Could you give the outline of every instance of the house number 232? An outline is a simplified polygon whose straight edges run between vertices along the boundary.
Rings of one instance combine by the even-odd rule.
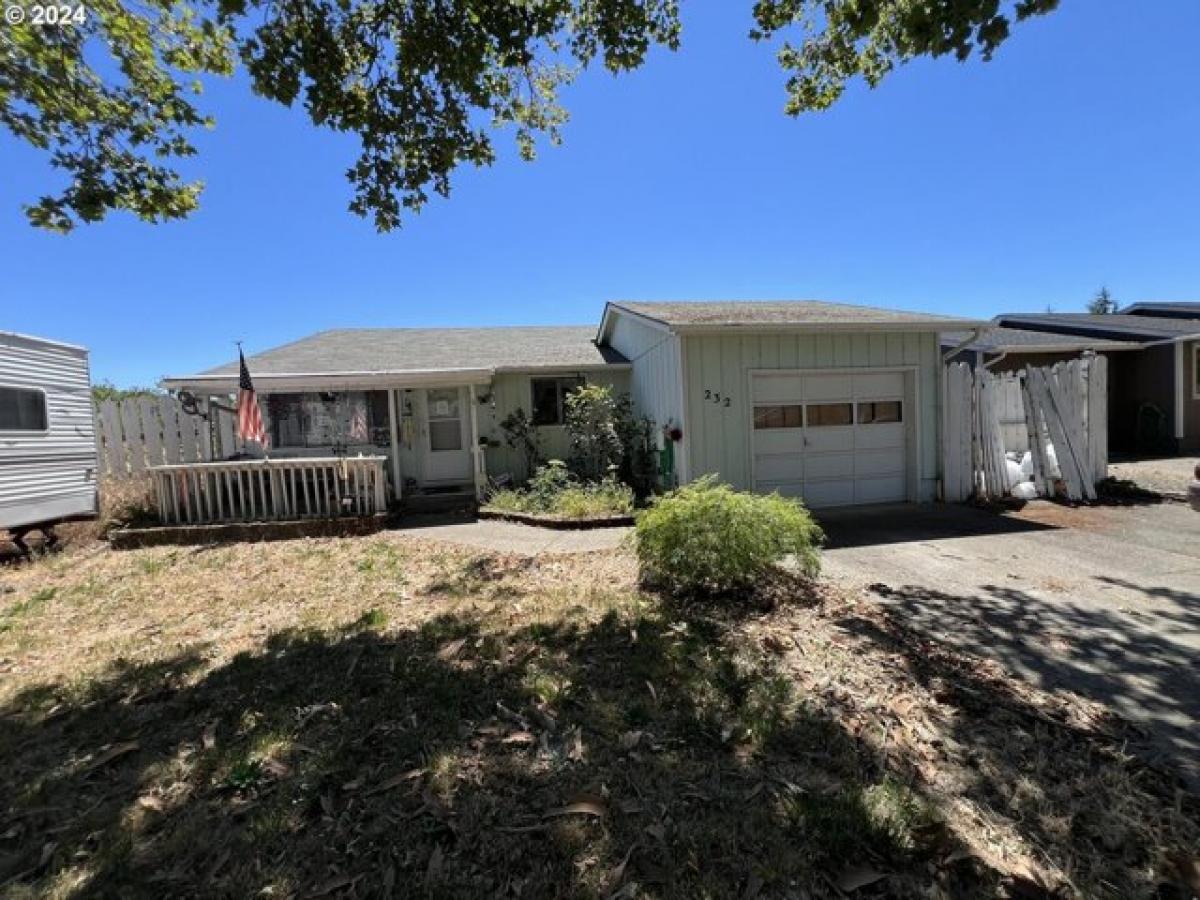
[[[723,396],[719,391],[714,391],[710,389],[705,389],[705,400],[727,408],[731,407],[731,398],[727,396]]]

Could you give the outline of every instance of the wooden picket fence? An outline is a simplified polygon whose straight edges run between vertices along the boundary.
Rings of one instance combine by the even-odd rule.
[[[1034,486],[1039,497],[1060,493],[1073,500],[1096,499],[1095,484],[1107,476],[1107,359],[1094,355],[1045,367],[1028,366],[1016,373],[995,374],[981,367],[972,368],[965,363],[951,363],[946,367],[943,417],[945,461],[943,494],[948,502],[960,502],[970,498],[995,499],[1008,497],[1013,487],[1006,466],[1006,452],[1030,452]],[[1059,472],[1056,478],[1046,448],[1052,448]]]
[[[122,479],[137,476],[154,466],[225,459],[243,451],[244,445],[236,436],[236,414],[228,409],[202,402],[199,411],[202,415],[189,415],[175,397],[164,395],[127,398],[120,401],[106,400],[96,405],[95,418],[100,475]]]

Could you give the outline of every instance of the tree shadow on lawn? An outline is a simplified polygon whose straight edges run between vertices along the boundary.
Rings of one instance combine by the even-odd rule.
[[[202,674],[203,660],[191,652],[148,665],[119,665],[82,688],[47,683],[28,689],[0,712],[0,783],[5,798],[0,843],[0,884],[11,895],[246,896],[267,890],[282,896],[609,897],[839,896],[836,879],[858,866],[892,874],[857,895],[928,896],[938,877],[930,860],[950,847],[926,800],[878,762],[870,747],[792,689],[771,654],[740,644],[733,625],[696,606],[684,610],[665,603],[591,622],[525,626],[496,633],[468,617],[440,618],[414,629],[281,632],[262,648]],[[992,894],[1000,876],[985,867],[971,873],[970,889]],[[964,896],[951,882],[942,882],[943,895]]]
[[[956,650],[929,632],[933,610],[964,610],[961,624],[949,612],[939,628],[964,629],[959,641],[974,642],[1007,665],[1029,661],[1030,643],[1037,648],[1041,675],[1055,687],[1071,687],[1084,694],[1113,688],[1104,672],[1085,678],[1073,669],[1080,660],[1120,662],[1164,690],[1170,678],[1193,680],[1176,648],[1145,639],[1128,643],[1091,633],[1096,621],[1076,621],[1076,643],[1065,656],[1048,651],[1038,611],[1044,603],[1008,589],[992,589],[993,602],[911,588],[889,589],[887,602],[838,619],[836,625],[864,640],[864,645],[894,656],[912,679],[932,693],[942,711],[936,727],[937,768],[932,779],[916,754],[892,754],[889,765],[930,788],[934,777],[945,781],[938,793],[956,793],[1012,828],[1065,883],[1058,889],[1079,896],[1189,898],[1200,888],[1200,800],[1171,760],[1147,746],[1144,730],[1110,713],[1102,705],[1059,691],[1039,691],[1004,674],[1001,666]],[[1014,636],[1007,638],[991,629],[1002,618]],[[1159,702],[1174,709],[1175,702],[1165,696]]]

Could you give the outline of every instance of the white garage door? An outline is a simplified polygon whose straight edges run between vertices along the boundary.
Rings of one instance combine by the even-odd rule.
[[[755,490],[801,497],[811,508],[904,501],[908,499],[905,419],[912,412],[905,406],[905,374],[899,370],[862,373],[806,375],[790,372],[755,374],[752,383],[754,478]]]

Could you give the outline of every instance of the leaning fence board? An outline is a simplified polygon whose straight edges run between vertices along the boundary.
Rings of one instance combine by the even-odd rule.
[[[1054,494],[1056,481],[1050,470],[1048,453],[1051,448],[1058,462],[1061,487],[1071,499],[1095,499],[1095,484],[1107,475],[1107,360],[1093,356],[1048,367],[1027,366],[1018,374],[995,374],[979,366],[973,370],[966,363],[951,363],[944,368],[943,411],[943,497],[954,503],[970,498],[997,499],[1010,495],[1008,453],[1029,453],[1036,493],[1045,497]]]
[[[1067,364],[1058,364],[1044,374],[1047,387],[1056,410],[1065,448],[1073,465],[1083,499],[1097,499],[1092,476],[1094,469],[1087,447],[1087,440],[1082,421],[1082,412],[1084,399],[1078,374],[1080,364],[1077,360]],[[1063,452],[1056,447],[1056,452]]]
[[[1067,436],[1061,418],[1061,410],[1055,405],[1046,371],[1042,369],[1034,369],[1032,382],[1044,414],[1060,471],[1067,490],[1068,499],[1078,500],[1084,497],[1083,481],[1078,470],[1075,459],[1069,448]]]
[[[1097,482],[1107,478],[1107,444],[1108,440],[1107,421],[1107,358],[1101,355],[1092,355],[1087,360],[1087,374],[1086,381],[1088,414],[1087,419],[1093,476]]]
[[[1019,387],[1024,414],[1033,480],[1038,496],[1048,496],[1050,492],[1048,485],[1048,481],[1043,461],[1044,446],[1041,437],[1041,427],[1030,398],[1025,376],[1019,379]]]

